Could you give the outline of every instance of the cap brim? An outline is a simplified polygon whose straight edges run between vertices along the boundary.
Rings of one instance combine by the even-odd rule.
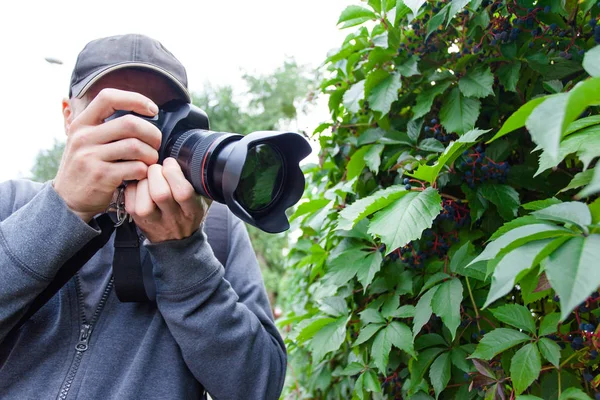
[[[186,87],[168,71],[162,68],[152,64],[137,62],[129,62],[125,63],[121,63],[99,69],[90,74],[84,79],[71,87],[73,97],[81,98],[93,84],[106,75],[117,70],[128,68],[139,68],[153,71],[167,78],[182,95],[188,103],[191,103],[191,97]]]

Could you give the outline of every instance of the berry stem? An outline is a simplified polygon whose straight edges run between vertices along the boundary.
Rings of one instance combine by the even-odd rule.
[[[477,325],[479,330],[481,331],[481,328],[479,322],[479,314],[478,309],[474,300],[470,284],[468,277],[465,277],[469,294],[474,310],[476,318]]]

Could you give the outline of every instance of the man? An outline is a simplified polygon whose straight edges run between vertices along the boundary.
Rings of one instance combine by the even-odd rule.
[[[206,391],[215,399],[278,399],[285,378],[286,358],[285,346],[275,327],[260,273],[244,224],[221,204],[210,205],[196,194],[174,159],[166,159],[162,166],[157,164],[161,133],[152,123],[131,115],[104,122],[115,110],[128,110],[153,117],[161,104],[176,98],[190,102],[185,69],[159,42],[141,35],[125,35],[91,41],[80,53],[71,79],[70,98],[62,101],[67,144],[55,181],[42,184],[13,180],[0,185],[0,399],[201,399]],[[126,209],[142,233],[141,259],[150,256],[157,295],[155,303],[121,303],[114,294],[112,273],[113,239],[96,253],[60,291],[19,329],[13,329],[35,297],[46,288],[63,264],[101,231],[93,217],[103,213],[114,198],[116,188],[124,181],[138,181],[125,189]]]

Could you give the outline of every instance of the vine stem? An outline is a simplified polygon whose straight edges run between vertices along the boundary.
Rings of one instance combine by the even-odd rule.
[[[470,283],[468,277],[465,277],[469,294],[475,313],[477,325],[479,330],[481,331],[481,329],[479,323],[479,312],[475,302],[474,299],[471,288]]]

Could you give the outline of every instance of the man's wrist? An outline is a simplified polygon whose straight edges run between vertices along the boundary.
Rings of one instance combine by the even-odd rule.
[[[69,210],[79,217],[81,219],[86,223],[89,223],[93,218],[96,214],[94,213],[86,213],[77,211],[72,208],[65,199],[56,188],[55,183],[55,179],[51,180],[51,185],[53,189],[56,193],[63,201]]]

